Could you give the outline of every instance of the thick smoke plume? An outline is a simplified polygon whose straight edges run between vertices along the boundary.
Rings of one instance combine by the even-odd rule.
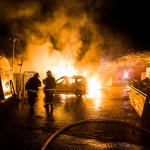
[[[70,1],[68,0],[58,0],[54,1],[50,0],[36,0],[38,1],[30,0],[23,0],[18,2],[17,0],[7,1],[1,0],[0,5],[1,11],[3,11],[0,15],[3,21],[8,27],[11,32],[11,36],[18,39],[15,44],[15,70],[17,73],[20,69],[18,65],[23,59],[22,71],[37,71],[43,76],[48,69],[52,70],[53,73],[60,76],[67,69],[71,72],[73,70],[80,74],[87,70],[91,72],[91,74],[95,74],[96,71],[102,72],[111,75],[113,71],[114,66],[118,66],[122,61],[120,60],[127,60],[131,57],[124,54],[128,52],[128,47],[130,46],[129,41],[127,37],[112,33],[110,29],[106,28],[100,21],[101,15],[101,9],[104,3],[104,0],[93,0],[91,1],[87,0],[83,1],[75,0]],[[11,57],[12,43],[10,40],[9,48]],[[123,54],[127,58],[127,59],[122,58]],[[6,8],[3,12],[4,6]],[[109,66],[107,62],[110,62]],[[109,69],[110,73],[107,73]],[[60,75],[60,70],[62,73]]]
[[[7,1],[2,0],[0,5],[2,11],[4,6],[6,9],[2,12],[0,17],[3,18],[5,17],[4,21],[8,22],[8,26],[10,26],[11,34],[19,39],[16,43],[15,50],[15,56],[22,54],[25,60],[35,59],[33,54],[31,57],[30,53],[34,53],[42,44],[51,45],[51,47],[46,47],[49,51],[49,55],[54,51],[60,52],[62,56],[65,60],[68,59],[72,61],[73,65],[80,65],[98,66],[99,62],[102,57],[107,56],[107,59],[116,57],[113,52],[116,51],[117,55],[122,52],[122,38],[117,35],[113,35],[109,29],[107,29],[101,24],[96,22],[97,19],[100,18],[100,11],[98,12],[103,4],[103,0],[95,1],[87,1],[89,0],[81,1],[77,0],[69,1],[67,0],[63,1],[59,0],[55,1],[41,1],[43,0],[31,1],[28,0],[24,1],[19,1],[19,2],[15,0],[11,1]],[[32,45],[38,45],[35,48],[29,49]],[[43,53],[48,51],[42,49]],[[11,50],[11,42],[9,47]],[[41,53],[39,53],[39,56],[35,56],[40,57]]]

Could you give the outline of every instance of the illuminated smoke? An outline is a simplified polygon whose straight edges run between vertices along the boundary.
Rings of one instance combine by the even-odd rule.
[[[149,66],[150,66],[150,52],[144,51],[146,52],[139,53],[141,52],[132,52],[123,56],[121,56],[117,59],[113,61],[105,61],[101,63],[97,71],[99,74],[99,79],[101,80],[101,84],[104,85],[110,78],[117,69],[122,68],[122,72],[124,68],[124,71],[129,71],[138,69],[140,73],[141,70],[142,72],[146,71],[146,67]],[[118,75],[116,74],[115,74],[116,76]],[[139,76],[141,75],[139,73]]]
[[[117,68],[119,66],[130,67],[128,68],[133,67],[142,67],[146,66],[145,67],[150,64],[150,59],[149,55],[150,57],[150,52],[144,51],[146,52],[132,52],[121,57],[116,60],[115,60],[114,64]]]
[[[100,60],[101,54],[101,49],[99,45],[103,43],[103,39],[99,35],[97,31],[97,27],[92,20],[92,18],[87,14],[83,8],[84,3],[76,3],[73,0],[68,6],[67,3],[60,4],[57,8],[50,16],[43,20],[33,22],[29,25],[27,22],[26,27],[24,30],[25,36],[27,42],[26,51],[23,55],[24,60],[23,65],[24,70],[33,70],[37,71],[41,73],[46,71],[47,69],[51,69],[55,73],[58,67],[60,68],[66,67],[72,66],[80,68],[88,66],[98,65]]]
[[[6,8],[0,16],[2,17],[6,16],[5,21],[12,25],[11,26],[12,34],[16,36],[20,41],[23,40],[25,41],[25,46],[21,48],[21,47],[18,48],[16,42],[15,53],[15,68],[18,73],[20,68],[19,69],[18,63],[23,59],[22,71],[35,71],[39,72],[42,77],[45,76],[45,72],[49,69],[58,77],[66,73],[67,71],[76,73],[81,74],[87,74],[93,76],[97,76],[101,79],[105,79],[104,81],[108,80],[112,74],[115,67],[126,64],[128,65],[135,64],[135,59],[139,61],[143,56],[139,54],[134,54],[135,58],[133,60],[133,54],[126,55],[123,57],[125,50],[123,50],[125,46],[127,48],[129,43],[126,37],[121,37],[120,35],[114,34],[108,29],[101,24],[97,24],[95,18],[100,17],[100,14],[95,14],[96,10],[100,9],[103,1],[90,1],[86,0],[84,1],[74,0],[70,1],[66,0],[46,1],[47,5],[42,0],[32,1],[27,0],[25,1],[13,1],[18,3],[14,6],[11,0],[6,3],[4,0],[2,0],[0,4],[1,10],[4,6]],[[119,55],[120,59],[115,60]]]
[[[14,2],[14,4],[12,0],[12,2],[10,1],[11,2],[7,1],[4,1],[2,0],[0,4],[0,9],[3,10],[3,14],[1,14],[2,17],[2,15],[6,17],[5,19],[15,19],[19,18],[19,19],[23,17],[30,17],[38,14],[38,7],[39,9],[38,3],[36,3],[33,1],[26,1],[26,3]]]

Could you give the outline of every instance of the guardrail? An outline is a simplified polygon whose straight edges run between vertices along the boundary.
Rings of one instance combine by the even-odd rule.
[[[150,119],[150,100],[149,96],[138,89],[134,87],[131,85],[127,85],[127,91],[129,96],[130,102],[132,106],[138,114],[140,118],[149,119]]]

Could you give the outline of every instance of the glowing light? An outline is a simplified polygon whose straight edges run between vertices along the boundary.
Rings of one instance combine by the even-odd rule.
[[[129,75],[128,72],[125,72],[124,74],[124,78],[127,79],[128,79]]]
[[[12,96],[11,93],[9,81],[5,80],[2,80],[2,85],[4,93],[4,95],[6,99]]]

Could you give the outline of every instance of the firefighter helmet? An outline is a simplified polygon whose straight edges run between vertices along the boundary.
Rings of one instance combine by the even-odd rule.
[[[35,73],[34,76],[35,77],[39,77],[39,73]]]
[[[49,69],[46,73],[48,74],[46,75],[52,75],[52,73]]]

